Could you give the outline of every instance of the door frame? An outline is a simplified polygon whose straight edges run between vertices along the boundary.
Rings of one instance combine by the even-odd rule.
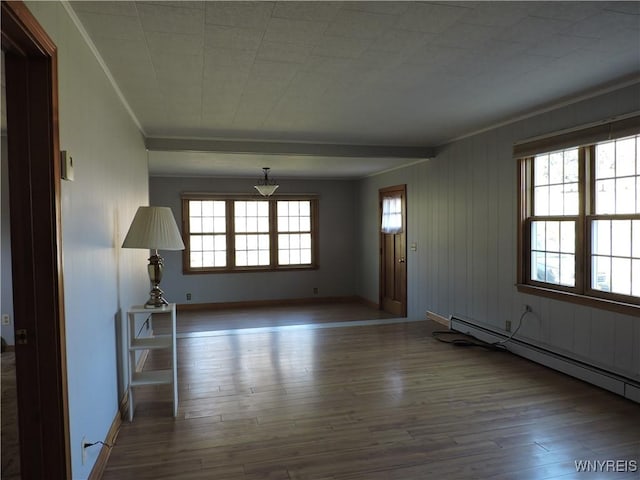
[[[404,242],[404,250],[403,254],[404,262],[403,274],[400,280],[402,285],[400,298],[401,306],[400,316],[407,317],[407,264],[406,260],[407,256],[407,244],[406,240],[407,228],[407,207],[406,184],[398,185],[381,188],[379,190],[379,209],[378,216],[379,242],[380,259],[379,260],[379,309],[384,310],[383,286],[385,281],[384,248],[386,234],[381,231],[382,213],[382,208],[383,198],[394,193],[401,193],[403,198],[402,207],[402,218]]]
[[[21,468],[22,479],[57,478],[71,478],[70,443],[67,388],[60,193],[60,172],[58,114],[57,47],[22,1],[1,1],[2,49],[5,53],[6,92],[12,256],[16,367]],[[26,343],[18,343],[20,329],[25,332]]]

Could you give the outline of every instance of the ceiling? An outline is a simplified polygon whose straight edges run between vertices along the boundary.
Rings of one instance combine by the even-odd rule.
[[[640,2],[201,2],[100,2],[71,1],[71,7],[83,25],[150,142],[150,173],[174,175],[259,175],[261,166],[271,166],[274,176],[328,176],[361,177],[430,156],[432,148],[450,140],[638,77],[640,73]],[[183,139],[175,144],[161,139]]]

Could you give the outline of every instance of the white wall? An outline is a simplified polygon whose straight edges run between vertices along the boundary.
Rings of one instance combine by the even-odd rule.
[[[0,175],[1,187],[0,191],[1,197],[0,201],[1,209],[0,240],[0,314],[6,314],[10,316],[11,321],[10,325],[1,325],[1,335],[8,345],[15,345],[13,319],[13,298],[12,279],[11,248],[9,206],[8,161],[7,136],[3,134],[0,140],[1,156],[0,154],[1,164]]]
[[[313,297],[313,287],[319,288],[318,297],[344,296],[354,295],[355,287],[354,243],[355,239],[355,183],[351,181],[295,180],[279,179],[280,186],[278,193],[319,194],[319,269],[299,271],[182,275],[182,252],[160,252],[165,260],[165,274],[161,285],[167,300],[179,303],[207,303],[306,298]],[[180,226],[182,217],[180,194],[184,192],[237,193],[252,193],[256,178],[242,179],[153,177],[150,181],[150,204],[171,207]],[[192,302],[186,302],[186,293],[192,293]]]
[[[505,320],[512,320],[515,329],[524,304],[532,305],[535,315],[528,315],[519,335],[534,343],[632,378],[640,379],[640,320],[630,316],[520,293],[516,289],[517,215],[516,161],[511,157],[514,142],[538,135],[605,119],[617,115],[640,110],[639,85],[633,86],[561,108],[444,146],[432,160],[400,170],[366,179],[360,184],[359,207],[364,213],[359,228],[359,242],[363,247],[359,253],[357,285],[358,294],[373,301],[378,298],[377,210],[378,188],[406,182],[408,202],[408,243],[417,242],[417,252],[408,251],[408,313],[411,318],[423,318],[428,310],[444,315],[455,314],[480,325],[504,330]]]
[[[123,309],[146,298],[149,283],[146,274],[147,252],[140,250],[122,250],[120,246],[137,207],[148,202],[148,173],[146,152],[142,135],[126,112],[110,83],[62,5],[56,2],[27,2],[28,6],[57,45],[58,53],[60,147],[72,153],[75,167],[75,182],[63,181],[61,190],[64,282],[69,406],[73,480],[87,478],[100,449],[96,447],[87,450],[87,462],[81,466],[81,440],[84,435],[88,441],[104,440],[118,410],[118,404],[122,394],[122,380],[118,376],[118,365],[122,362],[119,318]]]

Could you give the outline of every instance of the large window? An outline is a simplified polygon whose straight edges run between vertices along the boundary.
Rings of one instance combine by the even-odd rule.
[[[553,141],[546,139],[515,148],[520,163],[521,196],[520,200],[519,261],[519,287],[528,293],[548,295],[627,311],[640,303],[640,134],[628,135],[631,123],[627,120],[621,131],[625,134],[604,140],[597,138],[590,142],[581,141],[575,133],[558,136],[559,148],[553,148]],[[518,155],[518,149],[532,153],[528,155]],[[640,126],[636,120],[635,132],[640,132]],[[570,146],[573,137],[579,146]]]
[[[183,194],[183,235],[186,248],[183,258],[183,269],[184,273],[272,270],[316,268],[318,260],[317,249],[317,218],[318,200],[313,197],[282,197],[256,200],[255,197]]]

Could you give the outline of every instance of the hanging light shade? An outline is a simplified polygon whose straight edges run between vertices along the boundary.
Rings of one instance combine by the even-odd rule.
[[[276,191],[279,186],[274,180],[268,178],[269,167],[263,167],[264,178],[259,180],[257,184],[253,187],[263,196],[268,197],[272,195]]]

